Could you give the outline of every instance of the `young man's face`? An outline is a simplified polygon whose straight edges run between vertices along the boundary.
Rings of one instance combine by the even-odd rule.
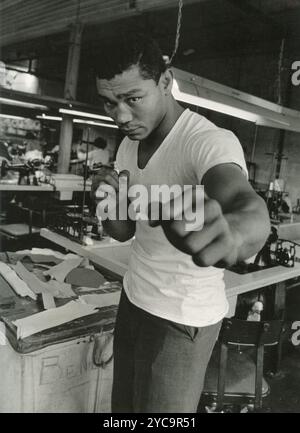
[[[116,123],[123,133],[133,140],[142,140],[146,138],[157,128],[164,116],[166,111],[166,97],[161,79],[158,84],[152,79],[145,79],[141,76],[140,71],[138,66],[133,66],[109,80],[103,79],[97,79],[97,88],[99,96],[103,99],[106,113],[113,118]]]

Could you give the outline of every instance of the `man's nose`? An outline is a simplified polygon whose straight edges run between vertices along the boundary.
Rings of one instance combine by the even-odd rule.
[[[116,108],[115,116],[115,120],[117,124],[121,126],[131,121],[133,117],[132,116],[131,110],[124,103],[120,103]]]

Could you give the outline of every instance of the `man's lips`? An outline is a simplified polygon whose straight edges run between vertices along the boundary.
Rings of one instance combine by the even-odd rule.
[[[130,128],[130,129],[121,128],[121,130],[126,134],[131,134],[138,130],[140,128],[138,127],[134,128]]]

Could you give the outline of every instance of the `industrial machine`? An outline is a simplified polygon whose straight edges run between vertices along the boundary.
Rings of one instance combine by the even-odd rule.
[[[232,266],[230,269],[234,272],[241,274],[258,271],[264,269],[280,265],[287,267],[293,267],[297,260],[296,253],[296,246],[300,246],[297,242],[292,242],[294,241],[279,238],[276,227],[272,226],[271,228],[271,232],[265,244],[262,249],[258,252],[253,262],[253,263],[240,262]]]
[[[0,172],[0,178],[4,178],[8,172],[15,172],[19,173],[18,181],[18,185],[22,184],[33,185],[38,185],[38,182],[36,174],[37,171],[46,168],[50,169],[53,160],[49,159],[45,162],[44,160],[36,159],[25,161],[21,163],[16,163],[10,164],[3,158],[1,165]]]

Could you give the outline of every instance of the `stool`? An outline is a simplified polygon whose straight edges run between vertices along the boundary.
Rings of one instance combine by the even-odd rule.
[[[219,337],[207,369],[202,397],[204,401],[212,397],[217,404],[217,411],[222,410],[224,404],[254,404],[254,410],[262,409],[262,399],[269,394],[269,386],[263,377],[264,359],[264,350],[265,346],[272,346],[280,343],[284,330],[284,322],[281,320],[277,320],[257,322],[237,319],[233,318],[228,319],[226,317],[223,321]],[[255,362],[249,354],[251,347],[255,349]]]

